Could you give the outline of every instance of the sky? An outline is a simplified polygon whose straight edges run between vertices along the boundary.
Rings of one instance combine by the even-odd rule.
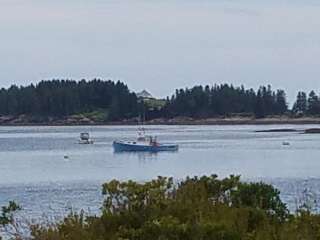
[[[91,0],[0,0],[0,87],[7,87],[13,84],[24,85],[46,79],[87,79],[98,78],[124,81],[134,91],[146,89],[158,98],[173,94],[176,88],[190,87],[201,84],[230,83],[256,89],[260,85],[271,84],[274,89],[285,89],[291,103],[299,90],[309,91],[314,88],[320,94],[320,1],[304,0],[271,0],[265,1],[251,0]]]

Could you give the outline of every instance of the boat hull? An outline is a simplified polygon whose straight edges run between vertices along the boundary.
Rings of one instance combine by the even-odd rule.
[[[79,140],[78,143],[81,144],[93,144],[94,143],[93,140]]]
[[[141,151],[150,152],[169,151],[177,151],[178,149],[178,145],[172,144],[160,144],[155,146],[151,145],[135,143],[133,142],[128,142],[114,141],[113,143],[113,147],[116,153],[117,152],[143,152]]]

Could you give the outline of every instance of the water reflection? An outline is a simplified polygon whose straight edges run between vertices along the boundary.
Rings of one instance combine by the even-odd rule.
[[[136,151],[138,152],[129,151],[131,152],[117,151],[113,150],[113,154],[115,158],[120,157],[118,158],[125,159],[136,159],[140,162],[139,163],[147,164],[149,162],[154,161],[161,160],[161,155],[165,154],[166,156],[166,157],[170,158],[170,156],[177,155],[178,151],[160,152]]]
[[[129,152],[113,150],[113,153],[116,158],[117,154],[119,156],[123,156],[121,157],[127,156],[129,158],[136,157],[140,160],[149,160],[156,159],[158,155],[158,152],[151,152],[145,151],[147,152],[139,151],[136,152],[132,151],[127,151]]]

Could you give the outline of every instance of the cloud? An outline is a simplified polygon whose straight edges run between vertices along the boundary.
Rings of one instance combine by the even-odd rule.
[[[125,80],[135,90],[147,88],[156,95],[163,96],[171,94],[174,88],[188,86],[201,83],[228,82],[256,87],[262,84],[270,83],[276,87],[288,88],[291,100],[298,89],[320,88],[320,84],[317,80],[320,71],[316,63],[320,56],[320,31],[318,30],[320,5],[314,1],[274,1],[262,2],[246,0],[228,1],[201,0],[203,1],[179,0],[147,1],[148,0],[98,1],[72,0],[68,1],[30,0],[3,0],[0,9],[0,29],[1,33],[0,58],[0,80],[3,87],[12,83],[26,83],[43,79],[63,77],[73,78],[100,77]]]

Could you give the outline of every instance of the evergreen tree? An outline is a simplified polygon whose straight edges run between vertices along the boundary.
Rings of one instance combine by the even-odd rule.
[[[282,115],[286,112],[288,111],[288,106],[286,100],[286,95],[284,91],[282,90],[277,90],[276,97],[276,114],[278,115]]]
[[[299,92],[297,96],[296,102],[294,104],[293,109],[292,109],[295,114],[303,114],[303,115],[307,113],[307,96],[305,92]]]
[[[308,98],[308,113],[312,115],[315,115],[320,114],[320,102],[318,97],[314,91],[311,91]]]
[[[266,115],[265,104],[263,96],[264,96],[264,89],[259,89],[257,93],[255,104],[254,111],[256,119],[257,118],[264,118]]]
[[[254,115],[259,118],[269,115],[279,115],[283,114],[288,110],[287,105],[285,92],[283,90],[279,90],[276,92],[272,91],[271,86],[265,87],[261,87],[256,94],[253,89],[245,90],[244,86],[238,87],[234,87],[233,85],[224,84],[220,85],[215,85],[210,88],[209,86],[201,87],[203,86],[196,86],[190,89],[184,89],[176,90],[176,94],[168,101],[163,112],[165,112],[164,116],[169,116],[173,117],[178,116],[183,116],[199,118],[205,117],[226,116],[234,114],[243,114]]]

